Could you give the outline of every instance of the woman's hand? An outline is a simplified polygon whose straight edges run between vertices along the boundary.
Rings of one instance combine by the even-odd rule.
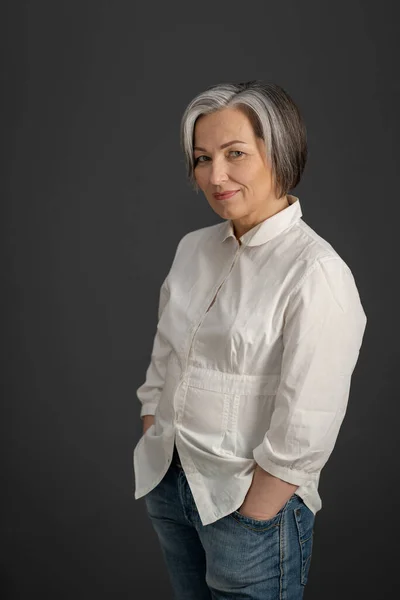
[[[270,520],[274,517],[275,517],[278,511],[274,513],[256,512],[254,510],[249,510],[247,507],[246,503],[244,503],[239,507],[238,512],[244,516],[257,520]]]
[[[153,416],[155,415],[145,415],[142,417],[143,421],[143,435],[152,424],[154,424],[155,417]]]
[[[238,510],[242,515],[261,520],[269,520],[276,516],[277,514],[296,490],[298,486],[281,480],[273,476],[257,465],[253,475],[253,480],[243,503]]]
[[[242,505],[239,507],[238,512],[243,515],[257,520],[269,520],[276,516],[279,511],[281,507],[270,507],[266,510],[264,506],[258,502],[253,502],[250,492],[246,497]]]

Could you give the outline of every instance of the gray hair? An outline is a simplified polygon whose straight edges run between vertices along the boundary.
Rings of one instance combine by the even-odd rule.
[[[198,192],[198,188],[194,175],[194,159],[193,152],[195,123],[200,116],[212,113],[225,108],[234,107],[242,111],[249,119],[253,127],[256,137],[261,138],[265,143],[266,156],[270,162],[276,186],[276,197],[281,198],[299,183],[307,160],[307,138],[305,125],[299,110],[295,103],[284,89],[276,84],[255,80],[242,83],[223,83],[211,86],[196,96],[188,105],[182,117],[180,129],[180,143],[184,153],[188,179]]]

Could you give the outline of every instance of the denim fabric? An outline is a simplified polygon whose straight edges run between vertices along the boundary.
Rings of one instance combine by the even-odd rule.
[[[310,567],[315,515],[304,503],[300,497],[294,494],[276,516],[268,520],[259,520],[247,517],[236,511],[207,525],[202,525],[190,488],[175,447],[174,458],[167,472],[159,484],[144,496],[148,515],[159,540],[176,600],[302,600]]]

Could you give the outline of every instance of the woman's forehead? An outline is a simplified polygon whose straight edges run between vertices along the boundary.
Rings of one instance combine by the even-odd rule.
[[[196,122],[194,132],[194,145],[200,149],[206,149],[207,144],[215,145],[219,147],[231,141],[249,144],[253,141],[254,135],[251,123],[245,114],[240,111],[231,109],[226,109],[206,115],[201,115]]]

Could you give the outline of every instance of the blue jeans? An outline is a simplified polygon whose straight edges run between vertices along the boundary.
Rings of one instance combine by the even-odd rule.
[[[247,517],[236,511],[206,526],[202,525],[184,472],[179,463],[179,457],[175,448],[173,461],[161,482],[144,497],[148,514],[159,540],[176,600],[302,600],[307,580],[311,558],[315,516],[298,495],[293,495],[275,517],[266,521]]]

